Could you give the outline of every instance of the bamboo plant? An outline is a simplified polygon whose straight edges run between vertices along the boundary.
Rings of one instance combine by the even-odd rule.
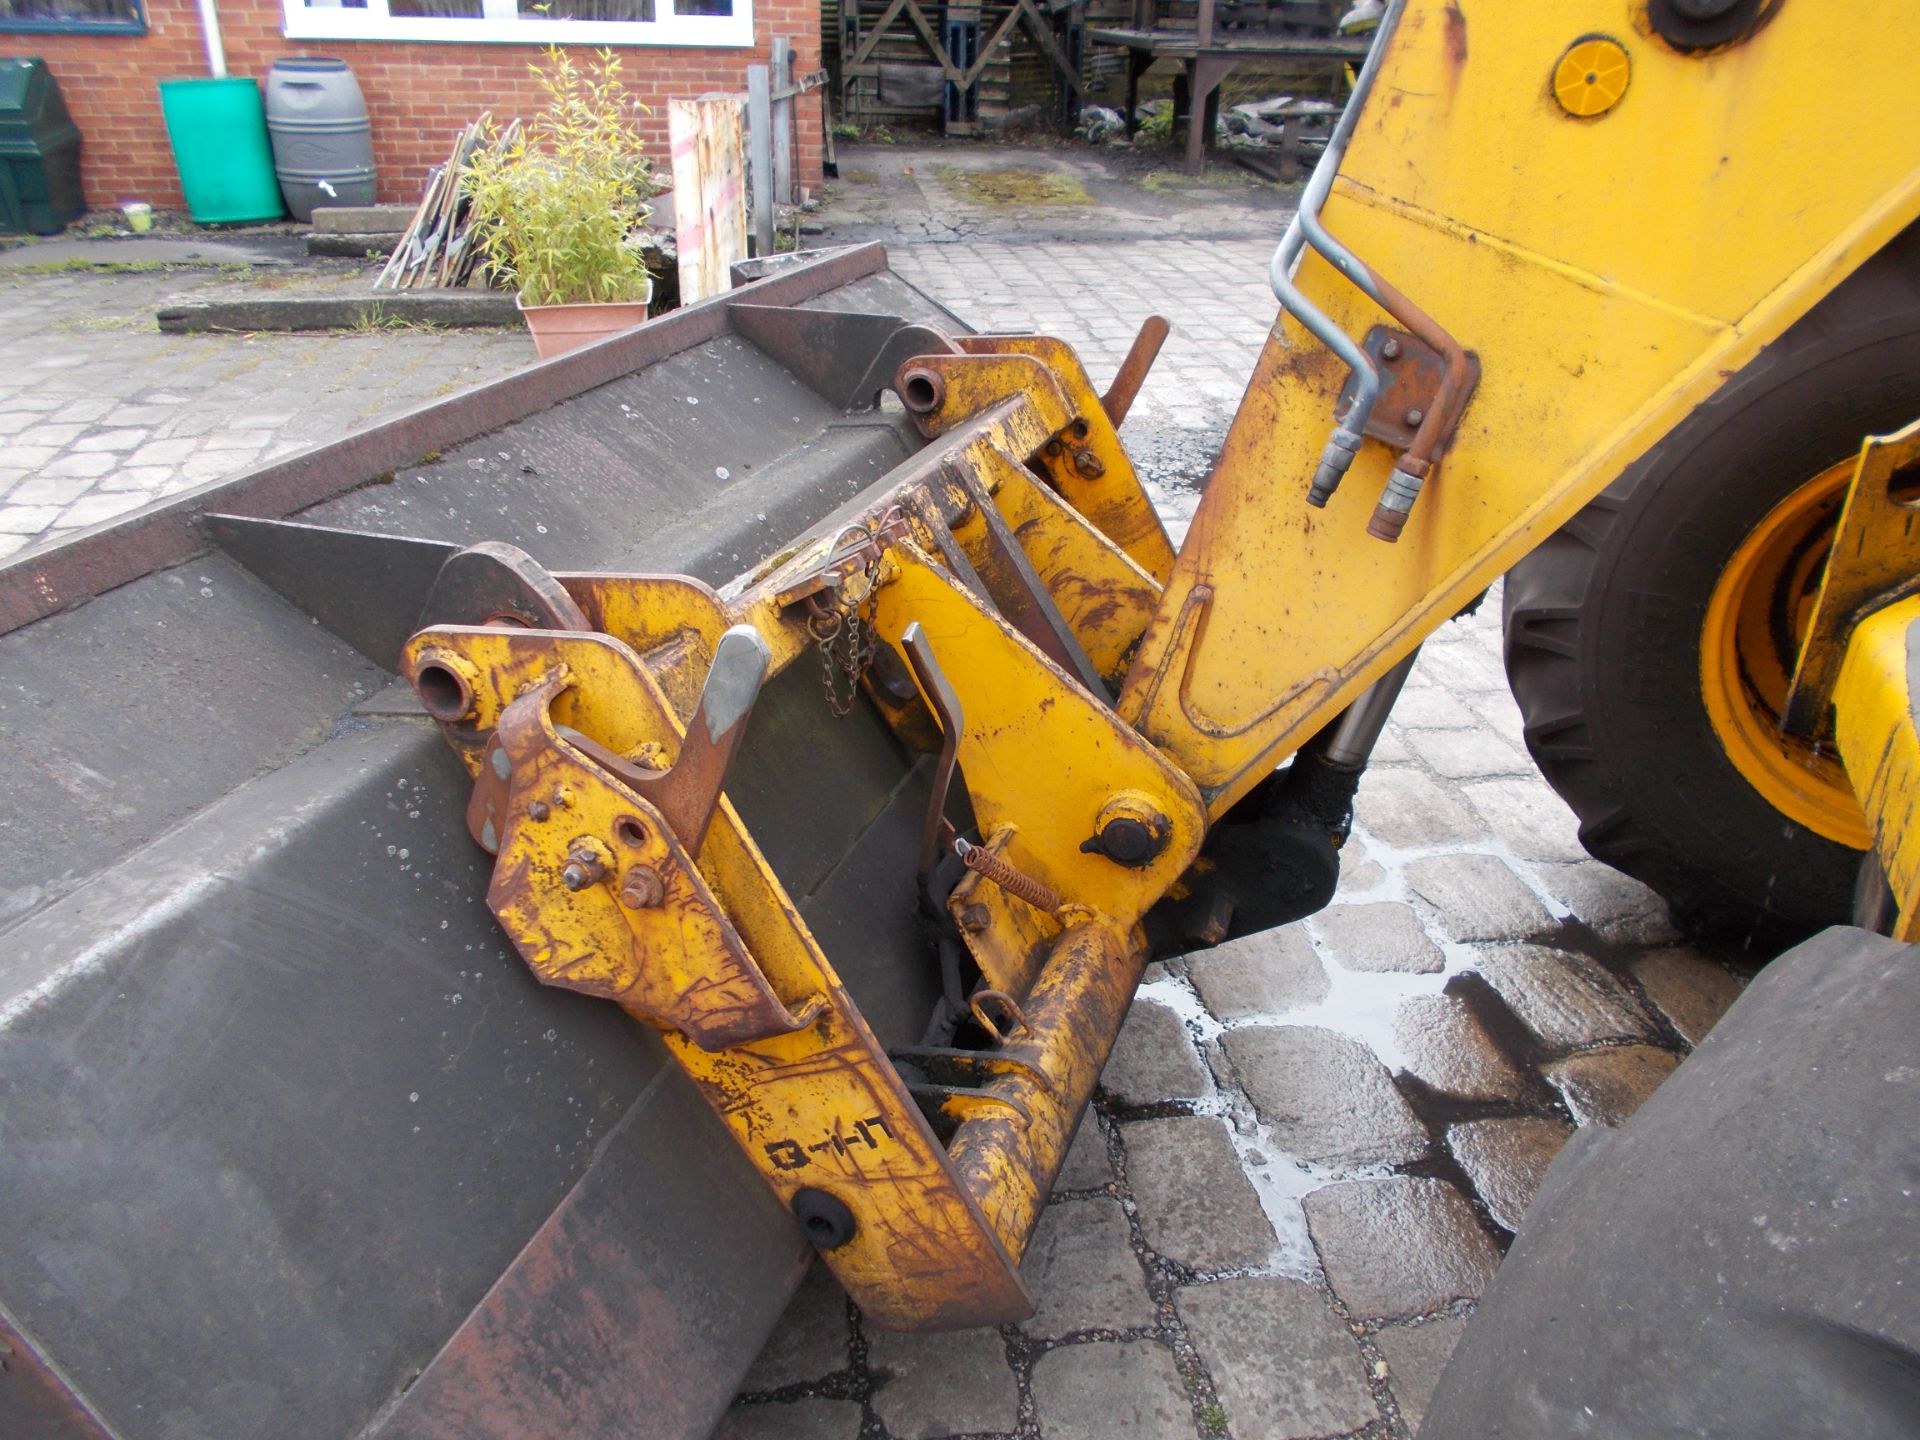
[[[557,46],[547,47],[544,63],[529,66],[546,96],[546,106],[504,143],[489,143],[473,157],[466,178],[475,233],[493,277],[518,291],[524,307],[587,303],[645,303],[653,287],[637,241],[637,230],[649,212],[644,200],[656,190],[636,122],[647,109],[628,93],[621,79],[621,60],[604,48],[586,68]]]

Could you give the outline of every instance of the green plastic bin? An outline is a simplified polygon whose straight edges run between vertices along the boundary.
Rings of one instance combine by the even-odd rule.
[[[182,187],[192,219],[201,223],[239,223],[278,220],[284,215],[259,86],[249,77],[171,79],[158,82],[162,107]]]
[[[0,58],[0,232],[55,234],[85,211],[80,172],[81,133],[70,118],[58,85],[41,58]]]

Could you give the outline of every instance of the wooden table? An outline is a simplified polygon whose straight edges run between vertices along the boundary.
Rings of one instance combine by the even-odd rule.
[[[1205,148],[1211,143],[1216,93],[1220,84],[1242,60],[1263,58],[1322,59],[1337,66],[1363,62],[1372,43],[1368,37],[1333,37],[1266,36],[1241,32],[1217,33],[1214,24],[1214,0],[1199,0],[1198,25],[1193,29],[1118,27],[1088,27],[1088,41],[1125,47],[1130,53],[1126,117],[1129,134],[1133,130],[1139,77],[1156,59],[1173,59],[1184,64],[1188,122],[1186,170],[1195,175],[1203,169]]]

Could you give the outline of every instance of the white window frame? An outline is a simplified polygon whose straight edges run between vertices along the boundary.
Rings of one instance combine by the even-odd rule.
[[[482,18],[395,16],[389,13],[388,0],[366,0],[365,7],[283,0],[284,32],[289,39],[587,45],[604,46],[749,47],[754,44],[752,0],[733,0],[734,13],[730,16],[676,15],[673,0],[657,0],[655,21],[580,21],[518,18],[515,0],[482,0]]]

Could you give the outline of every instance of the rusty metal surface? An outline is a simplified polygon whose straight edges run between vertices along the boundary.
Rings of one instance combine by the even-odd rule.
[[[727,310],[733,328],[808,384],[838,410],[869,411],[877,408],[880,391],[891,387],[897,370],[912,357],[931,353],[954,353],[954,344],[948,336],[928,326],[905,323],[900,317],[791,306],[772,306],[736,301]]]
[[[777,1314],[762,1298],[795,1286],[813,1254],[783,1215],[766,1201],[757,1178],[734,1146],[688,1135],[673,1110],[698,1103],[681,1073],[661,1073],[609,1134],[599,1157],[367,1440],[525,1440],[534,1436],[705,1436],[721,1416],[737,1377],[756,1355]],[[695,1254],[717,1262],[696,1278],[687,1260]]]
[[[8,1440],[114,1440],[98,1416],[4,1311],[0,1308],[0,1414]]]
[[[1133,404],[1171,330],[1170,324],[1164,317],[1153,315],[1146,318],[1108,388],[1101,396],[1101,402],[1110,422],[1116,429],[1123,423]]]
[[[1478,358],[1463,355],[1466,377],[1451,400],[1444,392],[1450,358],[1414,334],[1378,324],[1370,329],[1361,348],[1375,361],[1382,379],[1382,390],[1362,433],[1402,452],[1413,447],[1424,424],[1442,403],[1452,404],[1456,419],[1479,380]],[[1336,416],[1344,418],[1352,405],[1355,383],[1349,379],[1336,404]]]

